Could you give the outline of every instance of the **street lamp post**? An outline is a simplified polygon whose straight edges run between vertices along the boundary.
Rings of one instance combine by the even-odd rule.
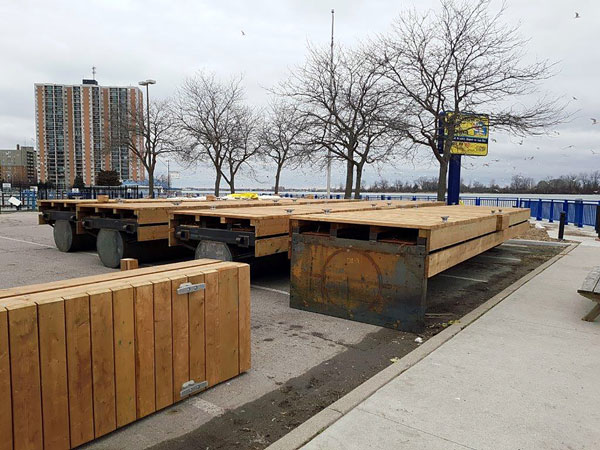
[[[149,98],[149,85],[156,84],[156,80],[148,79],[140,82],[138,84],[146,87],[147,113],[147,136],[145,136],[146,140],[146,145],[147,155],[150,155],[150,121]],[[154,192],[152,192],[150,197],[154,198]]]

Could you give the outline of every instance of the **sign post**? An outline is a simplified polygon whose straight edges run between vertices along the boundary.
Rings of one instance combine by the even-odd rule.
[[[461,173],[461,159],[462,155],[476,156],[487,156],[488,150],[489,126],[489,116],[480,114],[461,114],[456,127],[450,153],[447,193],[447,205],[459,204],[460,193]],[[443,127],[441,147],[443,152],[443,140],[446,133],[445,127]],[[448,112],[443,117],[452,117],[453,112]]]
[[[448,182],[447,199],[447,205],[454,205],[459,203],[460,191],[461,169],[461,155],[451,154],[449,164]]]

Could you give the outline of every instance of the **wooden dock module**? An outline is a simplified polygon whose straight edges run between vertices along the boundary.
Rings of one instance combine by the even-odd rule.
[[[169,245],[173,246],[182,245],[197,248],[196,257],[211,257],[229,260],[241,256],[251,256],[260,257],[289,251],[290,218],[298,214],[335,214],[346,211],[362,211],[376,209],[412,208],[422,206],[431,206],[440,203],[407,201],[379,201],[343,203],[335,202],[319,204],[294,205],[264,208],[237,208],[213,210],[177,210],[172,212],[169,227]],[[200,247],[208,242],[212,243],[203,249]]]
[[[76,447],[183,399],[188,395],[187,387],[191,386],[200,391],[250,369],[250,290],[249,267],[241,263],[199,261],[195,266],[167,265],[153,273],[144,268],[117,273],[126,277],[90,282],[93,277],[86,277],[84,284],[78,279],[63,281],[59,289],[45,289],[39,284],[26,295],[0,299],[0,412],[0,449],[59,449]],[[183,283],[205,284],[205,289],[182,291]]]
[[[321,214],[300,215],[292,218],[291,283],[290,305],[294,307],[409,331],[419,331],[424,323],[427,279],[451,267],[524,232],[528,228],[529,209],[458,206],[437,206],[417,209],[391,209],[379,211],[347,212],[329,215]]]

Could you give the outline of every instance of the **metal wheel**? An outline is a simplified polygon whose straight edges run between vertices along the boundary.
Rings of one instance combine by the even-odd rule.
[[[204,259],[204,258],[220,260],[225,261],[233,261],[234,257],[231,249],[228,244],[222,242],[205,240],[199,242],[196,248],[195,253],[195,259]]]
[[[105,229],[101,229],[97,236],[96,244],[99,257],[104,266],[112,268],[116,268],[120,266],[120,260],[125,257],[127,246],[127,244],[122,233],[115,230]]]
[[[93,246],[94,241],[90,235],[84,234],[76,234],[75,224],[67,220],[57,220],[54,224],[53,231],[53,235],[56,246],[61,252],[72,252],[90,248]]]

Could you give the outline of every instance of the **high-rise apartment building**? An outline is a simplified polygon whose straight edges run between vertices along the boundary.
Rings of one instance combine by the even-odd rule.
[[[39,179],[43,182],[51,182],[58,188],[67,188],[72,185],[76,176],[81,175],[86,185],[95,185],[96,174],[101,170],[116,170],[122,180],[140,181],[145,179],[144,169],[138,158],[134,156],[125,144],[121,134],[129,131],[125,121],[131,121],[136,114],[143,114],[143,92],[137,87],[123,87],[99,86],[96,80],[83,80],[82,85],[35,84],[36,134],[39,153]],[[143,140],[140,136],[138,145],[143,146]]]
[[[37,173],[37,157],[35,149],[30,146],[23,146],[17,145],[15,149],[0,149],[0,181],[11,183],[15,186],[28,186],[37,184],[38,180]]]

